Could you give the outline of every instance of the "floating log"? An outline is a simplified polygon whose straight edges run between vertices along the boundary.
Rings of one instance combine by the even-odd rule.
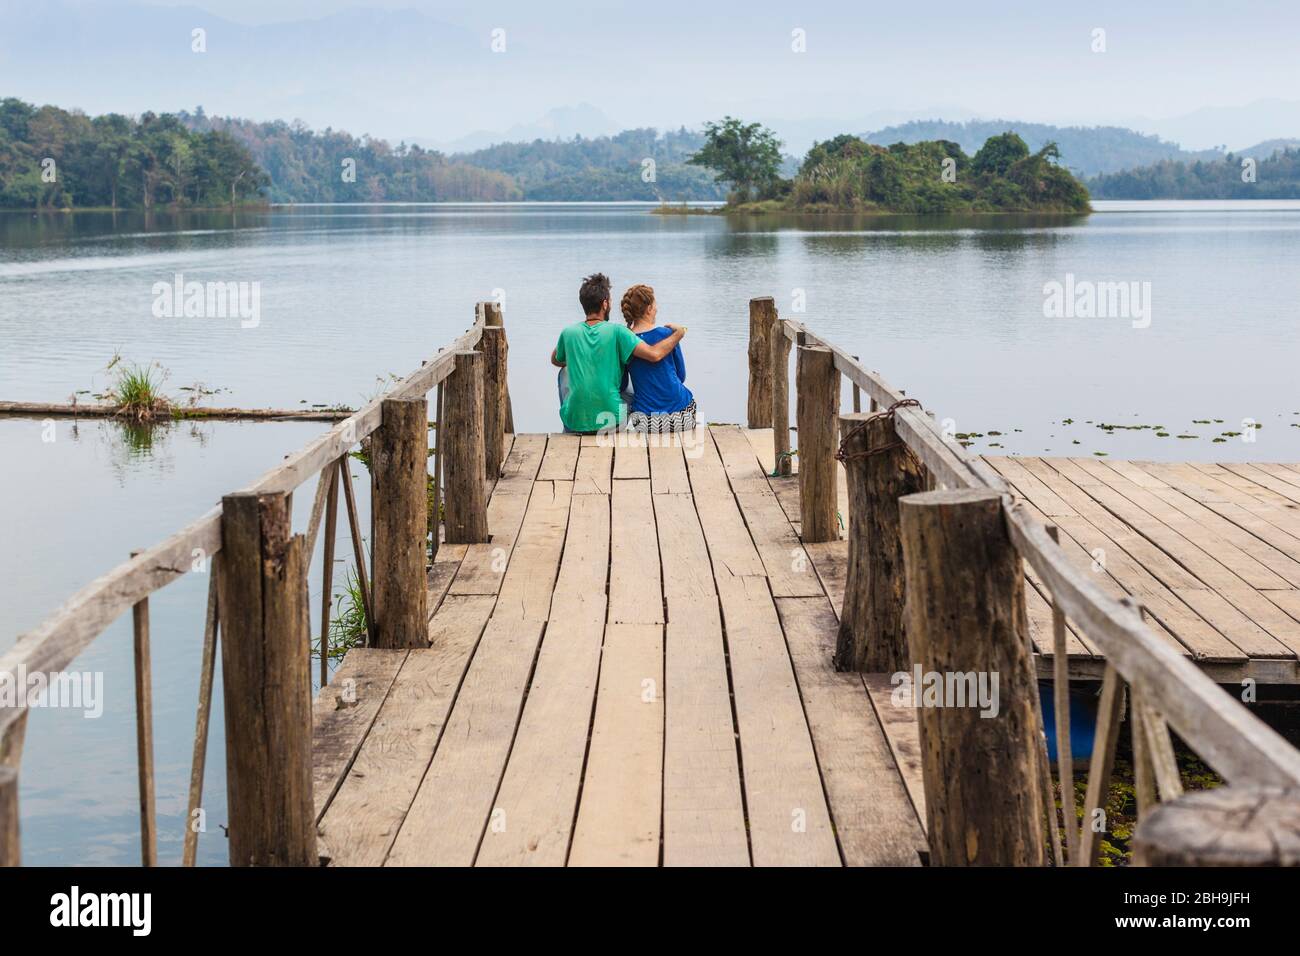
[[[200,419],[251,420],[341,421],[354,414],[353,410],[345,408],[319,409],[250,409],[230,407],[193,407],[179,405],[171,407],[158,421]],[[107,404],[0,402],[0,417],[34,417],[115,418],[122,414],[119,406]]]

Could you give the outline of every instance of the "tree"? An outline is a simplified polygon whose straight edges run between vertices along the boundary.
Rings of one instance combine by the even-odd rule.
[[[774,194],[780,181],[781,143],[773,132],[757,123],[748,124],[727,115],[721,123],[710,122],[705,124],[705,145],[686,162],[714,170],[716,182],[732,184],[741,202]]]
[[[1014,132],[1006,132],[989,138],[973,157],[972,168],[977,175],[1005,176],[1014,163],[1029,156],[1031,152],[1022,138]]]

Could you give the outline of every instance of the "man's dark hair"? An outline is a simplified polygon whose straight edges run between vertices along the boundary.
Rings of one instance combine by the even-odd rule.
[[[610,291],[611,287],[609,278],[602,273],[596,273],[584,278],[579,293],[579,299],[585,315],[591,316],[599,312],[603,303],[610,298]]]

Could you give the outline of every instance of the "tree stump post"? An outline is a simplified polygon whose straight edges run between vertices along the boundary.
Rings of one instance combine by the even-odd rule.
[[[15,867],[21,865],[20,835],[19,826],[19,776],[16,768],[0,765],[0,867]]]
[[[900,501],[906,585],[906,630],[913,664],[912,703],[917,707],[932,865],[1044,865],[1043,802],[1036,761],[1036,678],[1022,631],[1023,565],[1007,533],[1000,494],[984,490],[948,490],[909,495]]]
[[[480,348],[484,356],[484,410],[485,476],[490,480],[498,479],[504,456],[504,437],[508,430],[509,402],[507,379],[507,361],[508,347],[500,307],[491,301],[482,304],[485,321]]]
[[[792,474],[789,421],[789,359],[791,343],[784,331],[784,327],[774,308],[770,335],[771,355],[771,370],[772,418],[775,476],[788,476]]]
[[[847,576],[835,657],[836,669],[875,673],[910,671],[912,661],[905,630],[905,583],[903,549],[899,518],[899,498],[926,490],[924,469],[899,441],[891,416],[857,413],[840,416],[841,445],[844,450],[849,504]]]
[[[446,543],[484,543],[488,541],[487,504],[484,457],[483,356],[481,352],[463,351],[455,354],[455,369],[445,382],[443,401],[444,423],[439,423],[439,452],[445,451],[444,539]]]
[[[1214,867],[1219,866],[1300,866],[1300,788],[1265,787],[1232,785],[1215,789],[1193,792],[1155,807],[1138,823],[1133,841],[1134,864],[1144,866]]]
[[[287,494],[243,492],[223,497],[221,571],[218,578],[223,672],[229,830],[229,855],[231,866],[318,866],[312,785],[312,729],[308,598],[303,537],[293,535]]]
[[[838,540],[839,534],[836,477],[836,420],[839,407],[839,373],[835,368],[831,350],[801,346],[798,351],[796,380],[801,531],[803,542],[814,543]]]
[[[373,532],[372,547],[372,579],[375,646],[384,648],[427,647],[427,611],[426,576],[428,525],[428,404],[425,398],[411,399],[384,399],[381,404],[382,425],[374,434],[371,450]]]
[[[749,370],[747,420],[749,428],[772,428],[772,358],[771,335],[777,314],[773,299],[768,297],[750,299],[749,306],[750,327],[748,352]]]
[[[501,357],[501,380],[503,384],[504,400],[504,429],[507,434],[514,434],[515,430],[512,401],[508,385],[508,363],[504,351]],[[504,329],[504,321],[503,306],[496,302],[484,302],[484,309],[485,327],[495,327]]]

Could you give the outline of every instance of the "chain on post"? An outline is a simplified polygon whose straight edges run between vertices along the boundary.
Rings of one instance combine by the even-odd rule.
[[[892,450],[900,446],[904,448],[912,459],[919,464],[914,452],[900,439],[862,452],[850,453],[846,450],[849,440],[865,429],[867,422],[881,418],[893,419],[898,409],[908,407],[922,408],[920,401],[912,398],[906,398],[895,402],[886,409],[871,415],[846,433],[841,440],[839,447],[835,455],[836,460],[842,463],[852,460],[866,458]]]

